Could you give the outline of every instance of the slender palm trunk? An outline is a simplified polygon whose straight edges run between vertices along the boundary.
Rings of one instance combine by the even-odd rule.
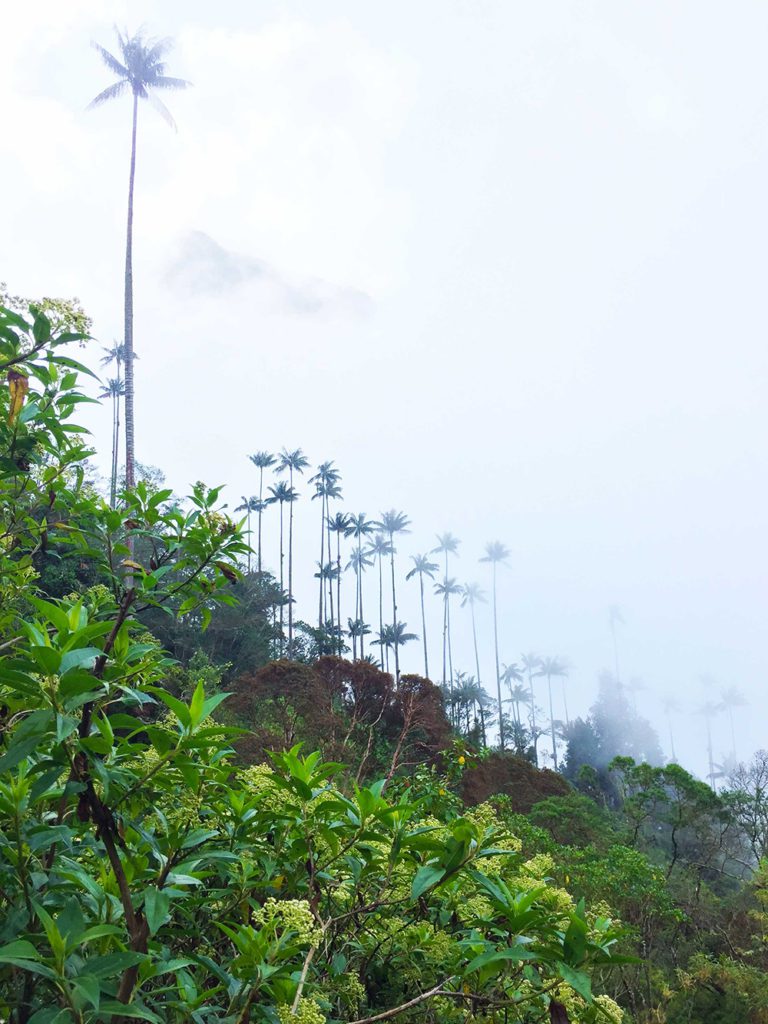
[[[336,609],[338,625],[338,654],[342,655],[342,623],[341,600],[341,567],[340,546],[341,532],[338,530],[337,535],[337,605]]]
[[[251,572],[252,545],[251,542],[252,538],[251,523],[251,504],[250,499],[248,500],[247,519],[248,545],[247,568],[249,576]]]
[[[495,665],[497,688],[497,695],[499,718],[499,728],[500,746],[503,751],[505,747],[505,740],[503,716],[503,708],[501,690],[501,680],[499,660],[498,639],[497,604],[497,578],[496,563],[494,560],[493,565],[493,609]]]
[[[711,787],[714,792],[717,792],[715,774],[713,755],[712,737],[711,726],[709,715],[706,716],[707,740],[707,746],[709,770],[709,779]]]
[[[570,724],[568,708],[567,702],[566,683],[564,677],[561,681],[562,693],[565,715],[566,724],[567,728]]]
[[[383,630],[383,580],[382,557],[380,552],[378,556],[379,566],[379,598],[380,628],[379,637],[381,644],[381,657],[382,669],[384,666],[385,654],[385,650]],[[388,668],[388,649],[387,651],[387,670]]]
[[[259,496],[258,523],[258,548],[257,559],[258,573],[261,574],[262,570],[262,522],[263,500],[263,467],[260,467]]]
[[[531,707],[531,722],[535,764],[538,768],[538,737],[536,729],[535,704],[535,695],[533,685],[533,676],[530,667],[528,669],[528,677],[531,700],[530,709]]]
[[[325,528],[325,496],[321,493],[321,546],[319,566],[319,594],[318,617],[318,629],[322,630],[324,622],[324,578],[323,574],[324,562]]]
[[[393,628],[397,629],[397,624],[398,620],[397,616],[396,593],[394,552],[393,539],[393,535],[390,533],[390,552],[391,574],[393,613]],[[395,674],[396,682],[399,682],[400,675],[399,664],[399,645],[396,641],[394,645],[395,665]]]
[[[330,507],[326,498],[326,521],[327,543],[328,573],[328,600],[327,609],[329,609],[331,634],[333,634],[335,627],[335,622],[333,592],[333,580],[332,569],[333,565],[332,552],[332,545],[330,523]]]
[[[423,573],[419,572],[420,588],[420,596],[421,610],[424,652],[425,678],[429,679],[428,655],[428,651],[426,627],[425,614],[424,591]]]
[[[677,763],[672,724],[671,720],[671,716],[667,712],[667,719],[670,739],[672,759],[673,763]]]
[[[447,632],[448,658],[448,666],[451,692],[454,688],[454,675],[452,657],[452,644],[451,629],[450,606],[450,595],[446,595]]]
[[[288,579],[288,654],[291,658],[293,651],[293,591],[292,587],[293,571],[293,561],[292,557],[293,551],[293,499],[289,504],[289,556]],[[292,476],[292,469],[289,475],[289,483],[291,495],[293,495]]]
[[[118,463],[119,427],[119,404],[120,398],[119,391],[113,396],[113,425],[112,448],[112,457],[110,487],[110,506],[114,509],[116,502],[116,498]]]
[[[281,657],[283,653],[284,606],[284,531],[283,502],[280,500],[280,616],[280,639],[279,644]]]
[[[132,488],[135,484],[135,433],[134,410],[134,368],[133,319],[133,221],[137,134],[138,93],[134,92],[133,97],[132,128],[127,223],[125,268],[124,339],[125,361],[125,416],[126,438],[126,488]],[[129,545],[132,549],[132,540]]]
[[[360,655],[361,659],[365,657],[364,648],[364,643],[365,627],[363,601],[362,577],[363,568],[361,564],[358,578],[359,592],[359,610],[360,608],[359,619],[361,624],[360,643]]]
[[[553,752],[554,768],[556,772],[558,769],[557,746],[552,694],[551,679],[550,674],[547,674],[548,692],[549,697],[550,719],[551,733]]]

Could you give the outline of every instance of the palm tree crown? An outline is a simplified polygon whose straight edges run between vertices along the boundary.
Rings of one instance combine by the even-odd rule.
[[[121,59],[120,60],[98,43],[93,44],[105,64],[117,77],[118,81],[104,89],[88,104],[91,108],[118,97],[130,90],[136,98],[150,100],[156,108],[171,126],[175,127],[175,122],[165,106],[154,94],[154,90],[165,90],[184,89],[190,85],[189,81],[165,75],[166,65],[163,58],[172,47],[171,39],[151,39],[144,36],[140,31],[132,36],[116,31]]]

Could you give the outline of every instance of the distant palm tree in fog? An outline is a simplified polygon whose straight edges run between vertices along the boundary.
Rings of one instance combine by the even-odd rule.
[[[262,572],[262,518],[263,512],[269,503],[264,500],[263,493],[263,484],[264,470],[274,465],[276,461],[276,457],[270,453],[265,451],[259,451],[249,456],[250,460],[259,471],[259,492],[258,496],[259,504],[256,510],[258,515],[257,561],[257,570],[259,574]]]
[[[737,687],[731,687],[721,692],[721,697],[723,706],[728,712],[731,736],[731,758],[736,759],[737,750],[734,717],[733,712],[735,708],[746,706],[748,702],[742,692]]]
[[[437,546],[430,552],[444,555],[444,579],[449,579],[449,556],[457,554],[460,542],[450,531],[437,535]],[[442,681],[445,686],[448,678],[447,671],[449,631],[450,624],[449,613],[449,594],[443,593],[443,610]],[[454,685],[451,672],[451,687]]]
[[[395,535],[409,533],[410,521],[404,512],[392,509],[381,514],[380,527],[389,539],[389,551],[391,571],[392,606],[394,629],[401,625],[398,621],[395,566],[395,559],[396,549],[394,543]],[[399,657],[399,643],[394,643],[395,665],[395,677],[397,682],[400,676]],[[416,634],[409,634],[410,637]]]
[[[410,580],[417,574],[419,578],[423,644],[424,656],[424,672],[425,678],[429,678],[428,650],[424,596],[424,576],[426,575],[430,580],[434,579],[434,574],[440,566],[430,560],[428,555],[419,554],[410,556],[414,566],[406,575],[406,580]]]
[[[511,552],[499,541],[486,543],[485,554],[479,561],[491,563],[492,569],[493,615],[494,633],[494,648],[498,706],[500,742],[500,747],[504,751],[505,745],[504,727],[499,656],[497,598],[497,567],[500,563],[507,562]]]
[[[567,674],[567,668],[564,662],[560,659],[556,657],[546,657],[541,660],[541,672],[547,678],[550,714],[550,724],[554,766],[555,770],[558,770],[556,731],[553,706],[553,701],[551,681],[553,677],[561,677]]]
[[[538,767],[538,752],[537,748],[538,740],[538,732],[536,724],[536,715],[535,696],[533,684],[533,679],[542,676],[541,663],[541,658],[533,652],[521,655],[521,663],[526,673],[529,685],[530,697],[531,730],[532,732],[535,760]]]
[[[672,724],[672,714],[680,712],[680,706],[678,702],[674,697],[667,696],[663,698],[662,703],[668,726],[670,741],[672,762],[677,763],[677,758],[675,749],[674,736]]]

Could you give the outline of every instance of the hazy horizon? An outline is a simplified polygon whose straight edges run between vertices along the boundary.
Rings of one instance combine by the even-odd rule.
[[[761,66],[768,7],[739,2],[725,21],[714,5],[597,2],[509,5],[497,0],[362,4],[346,0],[265,2],[261,5],[74,0],[65,7],[47,1],[10,12],[0,87],[6,119],[0,166],[7,230],[0,242],[0,277],[14,294],[78,296],[95,323],[90,366],[122,332],[123,261],[130,116],[127,98],[90,112],[86,104],[112,80],[89,43],[114,47],[113,23],[176,39],[167,66],[195,87],[167,97],[178,135],[145,103],[140,111],[135,246],[138,459],[160,467],[180,494],[196,479],[225,484],[231,508],[258,488],[250,452],[302,447],[313,465],[333,459],[341,472],[346,512],[403,509],[414,525],[398,545],[399,617],[419,634],[418,581],[404,582],[410,555],[434,548],[436,534],[450,530],[463,541],[451,574],[490,590],[490,569],[478,561],[488,540],[503,541],[512,555],[498,576],[502,662],[517,661],[524,650],[567,658],[570,716],[587,714],[601,670],[614,668],[607,609],[617,604],[626,620],[619,633],[622,678],[643,680],[637,709],[653,721],[667,755],[670,745],[658,697],[679,699],[676,742],[679,759],[702,776],[706,770],[705,725],[694,709],[729,686],[742,690],[750,705],[736,712],[740,759],[768,744],[762,692],[768,666],[766,646],[766,316],[761,299],[768,120],[768,87]],[[319,511],[305,482],[295,512],[298,615],[313,621]],[[454,666],[475,674],[468,612],[455,607]],[[479,611],[483,683],[494,692],[490,603]],[[103,473],[109,472],[110,409],[89,411]],[[431,663],[439,665],[441,605],[431,599]],[[266,518],[267,568],[276,568],[276,508]],[[726,715],[716,724],[715,761],[731,749]],[[420,671],[423,649],[414,642],[402,654],[404,670]],[[368,574],[366,604],[375,609],[376,576]]]

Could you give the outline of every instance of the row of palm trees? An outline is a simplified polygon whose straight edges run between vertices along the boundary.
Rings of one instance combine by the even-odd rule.
[[[349,641],[353,658],[366,658],[366,642],[379,648],[378,662],[388,672],[391,660],[396,681],[401,675],[400,652],[404,645],[420,638],[399,619],[398,600],[398,543],[412,526],[407,514],[396,509],[385,510],[377,518],[336,510],[332,506],[343,498],[341,473],[332,461],[323,462],[312,471],[303,450],[286,448],[277,453],[261,450],[248,457],[258,472],[258,493],[243,497],[236,511],[245,513],[245,529],[252,540],[246,570],[264,573],[264,541],[263,518],[272,505],[278,507],[279,535],[278,582],[285,599],[279,607],[279,654],[293,655],[295,648],[294,609],[294,506],[300,497],[296,484],[306,473],[312,500],[319,502],[319,554],[314,575],[317,582],[317,628],[332,638],[334,648],[341,654]],[[476,608],[487,599],[478,583],[461,583],[452,572],[461,541],[450,532],[437,535],[435,546],[426,552],[411,555],[405,581],[418,580],[424,675],[431,679],[426,607],[427,593],[430,586],[442,605],[442,682],[451,707],[454,691],[467,679],[454,668],[452,615],[457,601],[470,612],[475,668],[474,684],[482,690]],[[533,701],[533,679],[546,675],[549,684],[550,726],[555,764],[557,760],[556,722],[551,687],[551,678],[567,674],[566,664],[559,659],[526,655],[519,666],[501,666],[499,644],[497,569],[508,560],[510,552],[502,542],[489,542],[479,561],[491,568],[496,723],[501,747],[506,748],[513,723],[522,724],[520,706],[531,698],[532,732],[536,733],[536,713]],[[373,570],[377,582],[378,628],[374,633],[366,616],[363,581],[365,572]],[[342,608],[342,578],[347,571],[354,575],[354,611]],[[524,700],[519,690],[505,699],[502,686],[526,678],[528,686]],[[473,701],[483,734],[487,724],[487,701]],[[515,709],[511,718],[504,710],[511,700]],[[268,470],[275,478],[264,480]]]

